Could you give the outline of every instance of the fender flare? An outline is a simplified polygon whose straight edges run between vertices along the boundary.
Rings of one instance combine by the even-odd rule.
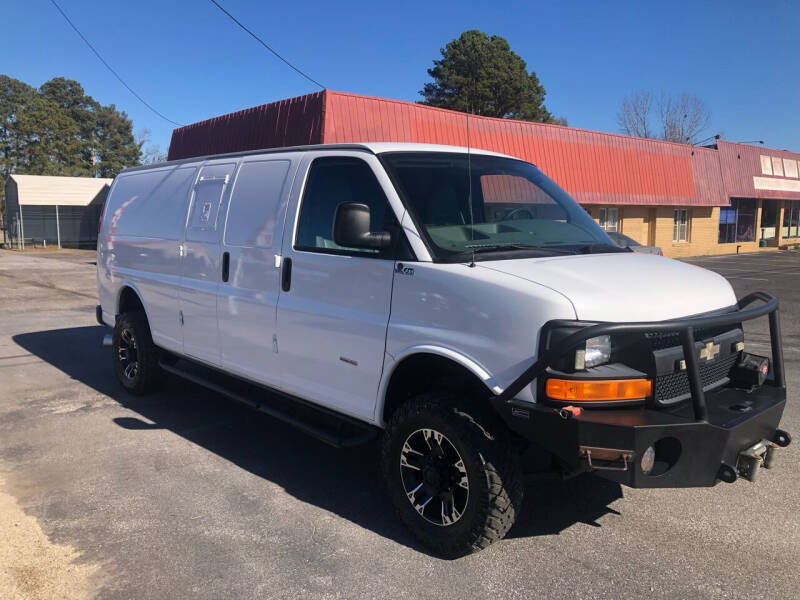
[[[419,354],[434,354],[449,359],[463,367],[477,377],[486,387],[488,392],[496,395],[502,393],[503,389],[489,371],[475,360],[459,352],[447,347],[428,344],[410,346],[394,356],[386,352],[386,357],[392,360],[390,369],[385,369],[381,378],[374,417],[375,423],[382,423],[382,416],[388,390],[389,383],[396,370],[406,359]]]

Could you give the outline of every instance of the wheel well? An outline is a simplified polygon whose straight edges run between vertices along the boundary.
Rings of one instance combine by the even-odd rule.
[[[394,411],[407,400],[420,394],[433,391],[442,391],[457,392],[470,401],[483,399],[491,394],[485,384],[473,373],[465,367],[450,359],[436,354],[420,353],[405,358],[395,369],[388,384],[383,409],[382,420],[387,423]]]
[[[145,312],[143,305],[137,293],[130,287],[127,286],[122,289],[119,298],[117,314],[121,314],[127,312],[133,312],[138,311]]]

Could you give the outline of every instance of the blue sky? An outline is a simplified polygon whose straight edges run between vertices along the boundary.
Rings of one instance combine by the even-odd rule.
[[[571,126],[617,132],[615,116],[622,95],[640,89],[696,93],[713,109],[708,135],[719,132],[730,141],[764,140],[766,145],[800,151],[800,1],[665,2],[349,2],[220,0],[224,6],[274,47],[330,89],[416,101],[432,61],[439,56],[439,48],[468,28],[503,36],[537,74],[547,90],[546,105],[554,114],[567,117]],[[106,59],[140,95],[174,121],[187,123],[270,101],[315,91],[315,87],[269,54],[206,0],[141,1],[137,2],[60,0],[61,6]],[[142,106],[95,58],[47,0],[5,3],[0,41],[1,72],[36,86],[57,75],[76,79],[101,103],[114,103],[132,117],[135,131],[150,129],[153,141],[166,150],[173,127]]]

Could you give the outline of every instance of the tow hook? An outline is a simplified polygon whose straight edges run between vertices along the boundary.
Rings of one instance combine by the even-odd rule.
[[[583,410],[579,407],[569,405],[564,407],[557,411],[560,417],[566,420],[571,419],[569,418],[580,416]]]
[[[775,465],[776,455],[776,451],[779,446],[774,442],[767,440],[762,440],[749,448],[740,452],[737,461],[737,471],[740,476],[752,482],[756,480],[757,474],[760,467],[771,468]]]
[[[102,346],[105,347],[111,347],[113,343],[112,340],[112,336],[111,334],[107,334],[103,336],[102,341]]]

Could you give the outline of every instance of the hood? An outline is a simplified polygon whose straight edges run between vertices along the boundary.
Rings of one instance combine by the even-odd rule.
[[[663,257],[632,252],[605,254],[560,256],[556,257],[478,262],[478,266],[515,276],[550,288],[564,295],[572,302],[578,319],[591,321],[634,322],[663,320],[694,315],[732,306],[736,303],[736,296],[728,281],[719,274],[691,265]]]

